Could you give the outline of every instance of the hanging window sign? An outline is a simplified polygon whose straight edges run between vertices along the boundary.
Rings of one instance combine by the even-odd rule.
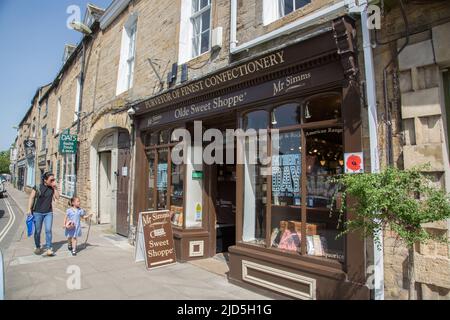
[[[59,152],[62,154],[74,154],[77,152],[77,148],[78,136],[76,135],[72,135],[68,133],[63,133],[60,135],[59,148]]]
[[[26,140],[24,141],[25,149],[28,149],[33,150],[37,147],[36,146],[35,140]]]
[[[286,197],[295,199],[295,205],[300,202],[300,185],[301,163],[300,153],[295,154],[288,154],[276,156],[272,156],[272,193],[273,197]]]
[[[363,152],[357,152],[353,153],[345,153],[344,155],[345,173],[348,174],[359,173],[364,173],[364,169]]]

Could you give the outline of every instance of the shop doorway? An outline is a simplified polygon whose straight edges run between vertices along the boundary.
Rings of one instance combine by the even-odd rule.
[[[112,158],[111,151],[99,153],[99,179],[98,177],[99,185],[99,190],[98,188],[99,196],[99,217],[99,223],[103,224],[107,224],[111,222],[112,187],[111,174],[112,164],[111,162]]]
[[[215,208],[215,216],[216,246],[216,253],[223,253],[228,252],[228,247],[229,247],[235,244],[236,232],[236,165],[219,164],[214,166],[213,171],[213,179],[215,186],[215,195],[213,201]]]
[[[237,126],[236,120],[236,116],[233,112],[230,117],[226,118],[215,119],[203,122],[204,130],[210,129],[219,129],[223,134],[224,140],[223,163],[218,163],[206,166],[207,170],[205,185],[210,198],[210,204],[209,213],[211,236],[211,251],[217,254],[226,254],[229,247],[235,245],[236,237],[236,148],[227,149],[225,143],[225,133],[227,129],[235,130]],[[233,163],[227,164],[225,159],[228,153],[234,154],[234,159]]]

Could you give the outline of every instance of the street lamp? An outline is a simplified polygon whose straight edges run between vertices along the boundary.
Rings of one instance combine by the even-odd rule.
[[[87,26],[81,22],[79,21],[75,21],[75,20],[71,22],[70,25],[75,31],[82,33],[85,35],[89,35],[92,34],[92,30]]]

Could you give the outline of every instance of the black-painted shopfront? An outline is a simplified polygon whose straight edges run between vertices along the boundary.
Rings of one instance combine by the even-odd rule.
[[[327,179],[344,171],[344,153],[361,151],[361,106],[353,23],[348,17],[333,21],[331,30],[308,40],[239,62],[205,77],[171,89],[136,106],[136,124],[137,130],[135,191],[135,220],[140,211],[171,209],[177,257],[180,262],[211,257],[220,252],[229,252],[229,281],[240,285],[265,289],[294,298],[309,299],[351,298],[368,299],[370,291],[366,286],[364,242],[356,233],[336,238],[343,224],[338,221],[352,216],[350,211],[342,218],[330,212],[335,187]],[[173,140],[173,129],[186,128],[195,137],[194,121],[202,121],[201,135],[210,128],[224,132],[228,129],[267,130],[267,150],[271,163],[249,164],[249,141],[226,148],[225,154],[234,159],[242,157],[243,163],[214,164],[194,163],[175,164],[171,154],[178,142]],[[201,153],[205,144],[200,146],[192,144],[186,149],[188,160]],[[272,155],[274,145],[279,145],[278,155]]]

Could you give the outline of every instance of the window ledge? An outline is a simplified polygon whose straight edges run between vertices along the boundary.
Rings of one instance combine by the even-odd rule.
[[[277,261],[278,264],[291,268],[304,270],[310,273],[313,273],[337,279],[345,279],[346,276],[343,267],[344,267],[342,263],[335,261],[327,261],[323,259],[315,257],[287,254],[267,248],[259,247],[253,245],[249,245],[238,241],[235,245],[229,248],[230,254],[249,256],[270,262]]]
[[[210,48],[209,50],[199,55],[189,59],[181,64],[186,64],[190,67],[194,67],[196,64],[203,63],[210,59],[212,51]]]

